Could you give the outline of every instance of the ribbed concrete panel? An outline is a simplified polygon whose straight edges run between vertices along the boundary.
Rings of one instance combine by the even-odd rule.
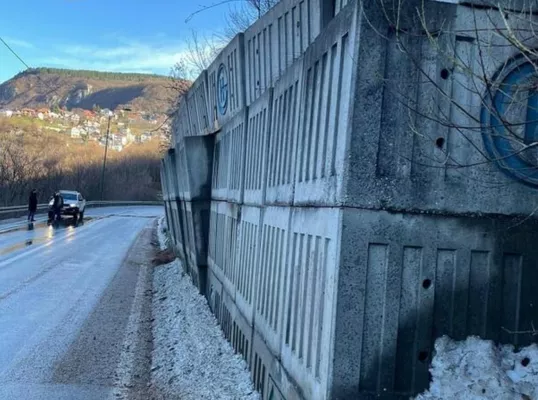
[[[238,249],[238,218],[240,214],[240,210],[239,206],[231,203],[223,202],[218,202],[216,212],[216,224],[213,222],[213,228],[217,232],[215,236],[217,239],[214,244],[215,248],[214,257],[212,261],[212,269],[214,274],[222,283],[229,294],[235,297],[235,285],[238,275],[237,263]]]
[[[325,30],[323,36],[319,37],[306,51],[303,63],[303,88],[302,92],[298,149],[296,164],[294,204],[326,206],[337,205],[343,203],[344,179],[344,165],[346,161],[347,141],[347,123],[350,116],[351,91],[348,83],[351,81],[354,64],[353,59],[353,50],[357,44],[357,38],[355,34],[356,17],[355,8],[347,8],[338,14]]]
[[[235,283],[236,299],[236,303],[250,325],[253,326],[254,322],[254,307],[256,299],[258,295],[258,276],[260,273],[260,249],[261,224],[262,208],[243,206],[241,209],[241,219],[238,229],[238,254],[235,260],[236,264],[235,268],[237,273]]]
[[[268,160],[269,156],[268,151],[269,139],[271,135],[272,95],[272,90],[269,90],[248,108],[248,120],[247,129],[245,137],[246,144],[245,155],[245,167],[244,190],[243,203],[251,205],[263,206],[265,198],[266,183],[268,172]]]
[[[536,314],[531,307],[538,299],[526,279],[535,280],[538,274],[535,267],[538,255],[531,243],[535,235],[535,222],[522,225],[512,232],[505,229],[512,224],[509,219],[493,222],[485,218],[454,218],[386,213],[378,211],[346,210],[343,215],[340,274],[339,279],[335,357],[346,361],[335,366],[335,374],[340,377],[335,383],[335,388],[356,386],[355,397],[388,393],[408,396],[424,389],[429,384],[428,367],[433,355],[434,340],[446,334],[459,341],[470,335],[479,335],[483,338],[526,346],[534,340],[530,335],[518,335],[509,333],[532,330],[532,320]],[[351,385],[338,382],[345,377],[356,384]],[[334,396],[340,395],[336,389]]]
[[[275,85],[273,94],[270,131],[267,156],[266,203],[273,205],[292,205],[294,193],[297,152],[297,147],[299,140],[299,124],[301,109],[301,102],[303,86],[303,61],[298,59],[287,71]]]
[[[339,258],[338,251],[342,211],[336,208],[294,208],[292,212],[287,261],[290,265],[286,276],[283,330],[282,364],[293,378],[300,386],[306,399],[324,399],[328,396],[330,367],[333,359],[332,344]]]
[[[245,172],[245,167],[244,169],[246,144],[245,135],[247,127],[246,111],[242,111],[229,121],[216,136],[215,141],[213,157],[212,192],[212,198],[218,200],[228,200],[237,203],[241,203],[243,196],[243,192]]]
[[[182,138],[192,135],[191,130],[191,126],[188,107],[186,97],[183,97],[179,102],[177,113],[173,120],[172,129],[173,143],[177,144],[181,142]]]
[[[263,334],[268,347],[275,356],[280,357],[282,339],[284,335],[284,328],[283,324],[285,312],[284,304],[287,281],[290,271],[290,265],[287,259],[288,254],[291,208],[287,207],[266,207],[263,212],[263,221],[260,232],[261,238],[259,249],[260,257],[258,263],[258,272],[256,278],[256,289],[255,326],[257,331]]]
[[[281,0],[266,14],[245,31],[245,37],[244,41],[245,51],[246,79],[246,105],[249,106],[275,83],[297,59],[301,57],[308,47],[320,33],[321,25],[321,4],[323,0]]]
[[[210,124],[208,96],[208,76],[207,71],[204,70],[199,77],[198,77],[189,90],[186,96],[188,108],[190,127],[189,131],[186,131],[184,136],[207,134],[210,130]]]

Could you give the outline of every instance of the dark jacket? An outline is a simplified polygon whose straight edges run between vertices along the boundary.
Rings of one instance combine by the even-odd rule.
[[[57,210],[61,209],[63,206],[63,199],[59,194],[55,194],[54,197],[53,208]]]
[[[37,197],[37,193],[33,192],[32,192],[29,197],[29,211],[32,212],[36,212],[37,210],[38,201]]]

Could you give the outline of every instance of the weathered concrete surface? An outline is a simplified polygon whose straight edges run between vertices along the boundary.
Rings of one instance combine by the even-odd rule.
[[[498,86],[526,62],[514,59],[520,51],[499,35],[507,18],[494,8],[465,3],[412,0],[403,1],[285,0],[233,41],[209,69],[208,100],[216,121],[213,159],[202,170],[212,170],[211,202],[207,224],[208,240],[197,238],[189,214],[194,212],[183,177],[178,180],[182,208],[186,209],[189,261],[204,264],[203,254],[207,254],[208,276],[205,293],[225,333],[249,362],[255,384],[265,398],[304,399],[404,399],[426,388],[433,340],[444,333],[459,339],[470,333],[517,345],[526,342],[502,329],[528,329],[535,296],[522,277],[534,280],[533,222],[512,217],[534,215],[538,177],[536,159],[526,156],[527,167],[514,172],[514,157],[496,157],[500,153],[491,105],[498,100]],[[506,11],[518,38],[531,48],[538,47],[538,39],[522,37],[530,29],[529,20]],[[177,127],[176,156],[184,159],[185,131]],[[194,166],[180,170],[186,176],[198,174]],[[214,79],[224,64],[225,72],[229,80]],[[491,97],[484,83],[493,82]],[[245,81],[231,82],[243,73]],[[207,252],[199,251],[207,243]]]

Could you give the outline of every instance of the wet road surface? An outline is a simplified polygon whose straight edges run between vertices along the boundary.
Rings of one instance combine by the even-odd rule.
[[[40,400],[45,399],[103,399],[112,398],[122,351],[124,333],[138,281],[140,267],[132,255],[141,247],[148,246],[155,219],[165,211],[159,207],[130,207],[88,210],[88,220],[82,225],[53,228],[37,223],[34,230],[16,229],[0,234],[0,399]]]

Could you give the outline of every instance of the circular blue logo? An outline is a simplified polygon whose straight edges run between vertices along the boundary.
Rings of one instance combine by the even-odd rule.
[[[482,107],[481,114],[482,135],[486,151],[491,160],[504,172],[511,177],[525,184],[538,187],[538,75],[534,63],[527,58],[521,56],[513,59],[502,67],[493,77],[492,81],[497,83],[486,94]]]
[[[228,76],[226,68],[224,64],[220,64],[217,75],[217,104],[218,110],[221,115],[225,115],[227,111],[229,91]]]

